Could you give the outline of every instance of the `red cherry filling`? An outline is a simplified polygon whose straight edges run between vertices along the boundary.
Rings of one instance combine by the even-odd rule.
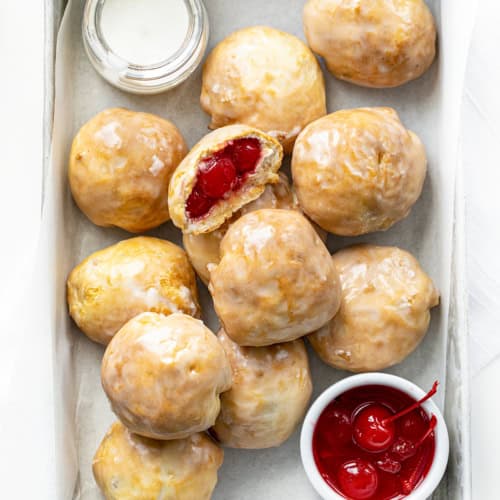
[[[231,159],[226,157],[223,157],[219,159],[212,159],[204,163],[200,168],[198,182],[202,192],[206,197],[216,199],[221,198],[234,187],[237,173],[236,168]]]
[[[201,160],[194,187],[186,203],[186,209],[188,216],[192,219],[202,218],[220,200],[226,198],[229,194],[241,188],[249,175],[254,172],[262,153],[260,142],[257,138],[248,137],[229,141],[224,148],[206,157]]]
[[[252,171],[260,157],[261,151],[260,145],[258,139],[252,138],[245,138],[238,141],[234,141],[232,156],[233,160],[238,166],[238,172],[247,172]]]
[[[187,201],[186,205],[186,209],[190,217],[194,219],[198,218],[206,214],[215,203],[216,201],[205,196],[203,192],[197,186],[192,192]]]
[[[394,440],[395,432],[395,428],[392,422],[385,424],[386,419],[392,415],[389,409],[381,405],[371,404],[360,411],[355,418],[354,425],[353,436],[359,447],[369,452],[379,452],[388,449]]]
[[[341,491],[349,498],[359,500],[371,498],[377,489],[378,483],[378,475],[376,469],[368,461],[361,459],[355,459],[343,463],[339,469],[338,474],[338,480]]]

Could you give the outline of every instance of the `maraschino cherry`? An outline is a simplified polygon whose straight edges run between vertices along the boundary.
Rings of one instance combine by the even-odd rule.
[[[376,469],[368,461],[361,459],[353,459],[342,464],[338,472],[338,477],[339,485],[343,493],[349,498],[359,500],[368,499],[374,495],[378,485],[378,475]]]
[[[393,422],[387,422],[392,415],[389,409],[384,406],[377,404],[369,404],[356,415],[353,428],[353,436],[359,447],[369,452],[379,452],[388,449],[394,440],[395,432],[395,427]]]
[[[375,404],[369,404],[362,409],[356,416],[353,423],[353,437],[357,445],[364,450],[370,452],[381,452],[386,450],[395,442],[395,429],[394,422],[398,419],[421,406],[421,404],[430,398],[437,392],[438,382],[436,381],[431,389],[423,398],[396,414],[391,414],[390,410],[383,405]],[[428,433],[432,432],[433,427]]]
[[[432,465],[435,449],[434,433],[437,422],[437,417],[416,408],[437,392],[437,381],[426,396],[418,401],[398,389],[381,385],[367,385],[353,388],[338,396],[327,406],[318,419],[313,436],[313,451],[318,470],[327,483],[342,496],[350,500],[375,500],[402,499],[411,493],[425,477]]]

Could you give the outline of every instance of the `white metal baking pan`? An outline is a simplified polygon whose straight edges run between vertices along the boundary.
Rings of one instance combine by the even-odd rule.
[[[91,457],[106,428],[113,418],[100,388],[99,365],[102,349],[92,344],[78,332],[67,316],[64,291],[66,275],[73,265],[93,250],[129,236],[124,232],[93,227],[78,210],[72,201],[66,181],[66,161],[72,136],[83,122],[104,107],[118,105],[153,112],[171,119],[178,125],[191,146],[205,133],[208,120],[198,106],[200,70],[173,92],[153,97],[133,97],[111,88],[97,76],[84,56],[80,35],[80,24],[83,0],[46,0],[46,96],[45,177],[43,227],[47,234],[43,241],[48,280],[42,293],[50,294],[48,317],[53,347],[54,394],[56,437],[55,499],[66,500],[70,498],[93,499],[101,498],[92,480],[90,468]],[[422,198],[407,219],[385,233],[365,237],[360,240],[399,245],[413,252],[441,289],[442,301],[439,310],[434,312],[430,330],[420,348],[403,363],[388,371],[408,378],[422,386],[428,386],[436,377],[442,381],[441,397],[436,401],[444,410],[451,437],[451,456],[447,473],[433,499],[470,499],[469,399],[466,344],[467,332],[464,292],[463,202],[458,144],[460,104],[466,52],[465,22],[471,4],[465,0],[428,1],[437,21],[439,34],[439,59],[423,78],[397,89],[385,90],[362,89],[336,80],[325,71],[329,110],[367,105],[389,105],[396,108],[405,124],[421,136],[428,150],[429,172]],[[214,500],[276,499],[284,496],[299,500],[318,499],[301,468],[297,432],[285,445],[277,449],[258,451],[227,450]],[[250,3],[241,1],[205,0],[211,23],[210,47],[230,32],[243,26],[266,24],[292,32],[303,39],[301,20],[302,0],[256,0]],[[346,374],[327,367],[311,354],[315,394]],[[206,321],[215,329],[216,322],[205,290],[202,295]],[[153,233],[180,242],[179,234],[168,224]],[[360,239],[329,238],[329,247],[333,250]]]

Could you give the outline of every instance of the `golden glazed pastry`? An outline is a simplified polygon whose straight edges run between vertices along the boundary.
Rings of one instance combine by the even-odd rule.
[[[205,430],[213,425],[220,409],[219,394],[231,388],[231,369],[223,349],[216,337],[201,321],[177,312],[169,316],[148,312],[137,316],[124,325],[108,345],[103,358],[101,372],[102,385],[114,412],[131,431],[147,437],[167,440],[184,438],[196,432]]]
[[[233,376],[233,384],[231,389],[221,395],[221,411],[211,431],[223,445],[235,448],[257,449],[278,446],[288,439],[305,413],[312,391],[312,384],[306,349],[302,339],[266,347],[241,347],[235,343],[221,330],[218,335],[231,364]]]
[[[183,234],[183,241],[184,247],[193,266],[198,274],[206,285],[209,280],[209,272],[207,266],[210,264],[218,264],[220,257],[219,252],[222,239],[231,224],[241,216],[247,213],[263,208],[275,208],[299,210],[298,202],[287,178],[283,173],[279,173],[279,181],[275,184],[268,184],[260,197],[242,207],[239,211],[234,214],[232,218],[221,226],[216,230],[209,233],[201,234],[197,235],[193,234]]]
[[[306,127],[297,140],[292,157],[292,174],[297,197],[304,212],[323,229],[339,235],[353,236],[387,229],[407,215],[421,193],[426,173],[427,164],[424,146],[415,134],[404,127],[395,111],[390,108],[375,107],[337,111],[318,120]]]
[[[360,85],[370,87],[394,87],[419,77],[429,68],[435,56],[436,30],[433,16],[423,0],[309,0],[305,5],[303,18],[306,37],[312,50],[324,58],[331,73],[338,78]]]
[[[142,113],[116,108],[101,112],[84,125],[75,136],[71,150],[69,166],[69,182],[74,199],[79,207],[92,222],[99,226],[116,226],[134,233],[142,232],[160,225],[169,219],[167,197],[169,181],[174,170],[188,151],[183,138],[178,129],[170,122],[152,114]]]
[[[210,268],[210,282],[209,286],[218,316],[228,336],[240,345],[249,346],[263,346],[293,340],[317,329],[331,319],[338,310],[340,298],[340,287],[337,274],[327,249],[307,219],[297,211],[277,209],[262,209],[246,214],[232,224],[221,242],[221,259],[219,264]]]
[[[183,312],[196,317],[200,315],[195,275],[184,251],[176,245],[170,242],[150,237],[135,237],[121,242],[94,253],[73,269],[67,281],[67,297],[70,314],[78,326],[89,338],[104,345],[108,344],[115,333],[130,319],[142,312],[153,311],[167,315],[176,312]]]
[[[94,477],[106,500],[210,500],[217,481],[217,472],[223,461],[223,451],[206,434],[196,433],[184,439],[168,441],[158,441],[132,434],[119,422],[114,422],[104,437],[94,457],[93,468]]]
[[[184,159],[174,173],[171,180],[169,190],[169,210],[173,223],[185,233],[192,234],[199,234],[213,231],[219,227],[239,209],[260,196],[268,183],[277,183],[279,178],[277,172],[281,165],[283,154],[281,145],[274,139],[261,131],[245,125],[231,125],[211,132],[200,140]]]
[[[281,142],[286,153],[291,152],[295,138],[306,124],[326,114],[324,79],[318,62],[307,46],[293,35],[269,27],[257,26],[243,29],[233,33],[217,45],[208,57],[203,70],[201,100],[202,107],[211,117],[211,127],[216,128],[235,123],[244,123],[262,130],[275,137]]]
[[[339,312],[330,322],[315,333],[309,336],[312,345],[323,361],[334,367],[355,372],[378,371],[399,363],[415,349],[425,335],[430,321],[430,309],[439,304],[439,294],[433,283],[412,255],[398,248],[370,245],[358,245],[339,251],[333,255],[333,261],[339,273],[342,287],[342,299]]]

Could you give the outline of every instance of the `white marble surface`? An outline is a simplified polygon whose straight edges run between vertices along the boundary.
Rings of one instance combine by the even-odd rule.
[[[496,255],[500,242],[500,201],[497,192],[500,179],[499,153],[500,149],[500,59],[498,55],[500,44],[500,6],[497,0],[480,0],[479,13],[469,60],[463,110],[463,143],[467,204],[468,277],[470,296],[470,314],[472,381],[472,402],[473,498],[482,500],[499,499],[497,479],[500,462],[500,428],[497,423],[500,406],[499,390],[500,370],[500,332],[497,326],[500,318],[500,262]],[[2,347],[0,351],[0,397],[7,381],[5,367],[9,366],[11,339],[15,337],[19,315],[29,314],[29,304],[23,304],[24,293],[29,287],[38,237],[38,224],[40,217],[42,158],[43,64],[43,2],[39,0],[20,2],[8,0],[0,3],[0,52],[3,76],[0,80],[0,92],[9,98],[2,100],[0,119],[0,143],[2,152],[0,194],[0,226],[2,230],[0,253],[0,303]],[[27,484],[14,483],[14,478],[27,477],[32,484],[30,491],[38,491],[36,497],[44,499],[42,466],[39,471],[23,471],[23,463],[9,463],[9,456],[0,450],[0,476],[2,480],[1,498],[36,498],[27,494]],[[4,427],[0,416],[0,431],[10,432]],[[42,388],[38,397],[44,398]]]
[[[0,53],[1,67],[0,90],[2,97],[0,111],[0,140],[2,155],[0,166],[2,177],[0,185],[0,226],[2,230],[2,246],[0,262],[0,274],[2,281],[0,288],[0,307],[7,312],[19,297],[29,280],[35,247],[38,237],[38,223],[40,219],[41,201],[42,155],[43,83],[43,2],[39,0],[27,0],[20,9],[20,2],[5,1],[0,3]]]
[[[463,147],[466,193],[467,273],[469,298],[470,352],[472,374],[471,397],[472,421],[472,463],[474,500],[491,500],[499,498],[498,487],[498,473],[500,466],[500,428],[497,421],[500,411],[499,385],[500,377],[500,262],[498,251],[500,244],[500,200],[498,194],[498,186],[500,182],[500,60],[498,54],[500,46],[500,31],[497,26],[500,16],[500,6],[497,0],[481,0],[468,59],[462,117]]]

